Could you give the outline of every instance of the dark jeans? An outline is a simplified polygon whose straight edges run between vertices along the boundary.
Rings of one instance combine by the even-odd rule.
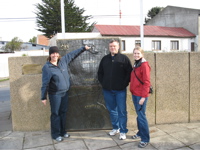
[[[103,89],[104,98],[105,100],[106,106],[110,114],[111,124],[112,122],[113,129],[119,129],[120,127],[120,133],[126,133],[128,132],[127,125],[127,118],[126,101],[126,89],[121,91],[111,90],[107,90]]]
[[[66,126],[66,115],[68,104],[68,93],[61,93],[63,94],[51,95],[49,94],[50,103],[51,111],[51,135],[53,139],[55,139],[60,136],[63,136],[66,132],[65,128]]]
[[[133,95],[132,96],[132,97],[135,108],[137,115],[137,122],[138,130],[137,135],[141,137],[141,141],[144,142],[148,142],[150,141],[149,130],[148,122],[146,116],[145,111],[146,113],[146,103],[147,105],[148,98],[146,98],[144,103],[142,104],[144,105],[140,105],[139,102],[141,98],[141,97]]]

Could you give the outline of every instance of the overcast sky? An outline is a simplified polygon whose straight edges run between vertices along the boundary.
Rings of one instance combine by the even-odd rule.
[[[37,28],[35,19],[36,15],[34,13],[36,9],[34,4],[42,2],[40,0],[0,0],[0,40],[9,41],[15,37],[17,37],[27,43],[32,37],[42,33],[39,32],[35,29]],[[89,21],[93,22],[97,22],[97,24],[122,25],[140,25],[140,0],[123,0],[119,3],[120,0],[74,0],[76,5],[80,8],[85,8],[85,15],[91,15],[94,17]],[[199,0],[189,0],[191,1],[185,0],[143,0],[143,17],[145,17],[150,9],[157,6],[159,7],[174,6],[190,8],[196,9],[200,9],[199,2]],[[122,18],[119,20],[119,9],[122,13]]]

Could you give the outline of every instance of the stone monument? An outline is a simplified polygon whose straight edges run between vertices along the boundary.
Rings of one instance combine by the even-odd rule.
[[[71,87],[69,91],[69,104],[67,116],[67,130],[74,130],[97,129],[108,129],[112,128],[110,121],[108,110],[107,110],[105,105],[101,86],[98,81],[97,77],[97,73],[100,61],[101,61],[102,57],[109,53],[109,43],[111,38],[102,38],[100,39],[91,39],[61,40],[57,40],[57,45],[60,49],[60,53],[62,56],[71,51],[79,48],[85,45],[91,46],[91,49],[82,53],[70,63],[69,68],[69,72],[71,80]],[[119,40],[120,39],[114,39]]]

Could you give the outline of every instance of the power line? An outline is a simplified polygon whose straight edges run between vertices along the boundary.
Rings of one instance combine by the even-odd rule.
[[[35,21],[36,19],[36,17],[28,17],[24,18],[0,18],[0,22],[14,22],[27,21]]]
[[[0,18],[0,22],[13,22],[28,21],[35,21],[36,19],[36,17],[25,17],[21,18]],[[105,17],[103,18],[108,17],[106,18],[113,17],[111,18],[119,17],[119,15],[117,14],[115,15],[91,15],[91,16],[94,20],[94,18],[98,18]],[[161,17],[177,16],[177,14],[161,14],[163,15],[158,15]],[[124,16],[125,18],[128,17],[132,17],[141,16],[138,14],[134,15],[121,15],[122,19]],[[189,13],[191,14],[179,14],[180,16],[185,15],[189,15],[193,16],[191,15],[197,15],[193,13]],[[89,15],[85,15],[83,16],[87,16]],[[142,16],[146,16],[148,15],[144,15]],[[72,17],[74,18],[73,15]]]
[[[37,17],[27,17],[25,18],[0,18],[1,19],[35,19]]]

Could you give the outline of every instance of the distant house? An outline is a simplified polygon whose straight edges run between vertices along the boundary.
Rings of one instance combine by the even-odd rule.
[[[48,51],[49,47],[49,39],[47,38],[43,35],[38,35],[37,38],[37,44],[28,42],[23,42],[21,46],[21,48],[22,46],[21,51],[38,50],[42,50],[47,49]],[[4,48],[8,42],[11,42],[9,41],[2,41],[0,37],[0,52],[4,52],[5,51]]]
[[[25,51],[36,50],[42,50],[49,49],[49,46],[37,44],[27,42],[23,42],[25,43],[22,43],[21,47],[21,51]],[[4,48],[9,41],[0,41],[0,52],[5,52]]]
[[[195,51],[200,51],[200,13],[200,9],[196,9],[186,8],[171,6],[167,6],[161,11],[153,18],[149,21],[148,22],[146,25],[160,26],[167,27],[182,27],[186,29],[192,33],[195,34],[196,38],[194,42],[195,43],[191,43],[191,47],[194,47],[191,49],[195,49]]]
[[[42,50],[49,49],[49,46],[37,44],[26,42],[22,44],[21,46],[21,48],[22,46],[21,51],[37,50]]]
[[[147,51],[163,51],[167,52],[176,51],[193,51],[193,50],[190,44],[194,42],[196,37],[195,34],[194,34],[183,28],[175,27],[171,27],[151,26],[144,26],[144,50]],[[122,25],[95,25],[95,27],[92,32],[98,32],[104,37],[120,37],[121,39],[121,50],[122,50],[127,53],[132,52],[133,48],[138,45],[140,46],[141,45],[140,34],[140,26]]]
[[[144,26],[144,51],[164,52],[185,51],[189,52],[194,50],[191,44],[195,42],[196,35],[183,28],[177,27],[171,27],[151,26]],[[122,25],[100,25],[96,24],[92,32],[88,33],[66,33],[65,35],[65,39],[77,39],[106,37],[117,37],[121,39],[121,48],[122,52],[127,53],[132,53],[133,48],[138,45],[140,46],[141,45],[140,34],[140,26]],[[56,40],[59,39],[63,39],[62,35],[61,33],[57,33],[54,37],[50,39],[50,46],[56,45]]]
[[[9,41],[0,41],[0,52],[4,52],[4,48],[5,46],[8,42]]]

